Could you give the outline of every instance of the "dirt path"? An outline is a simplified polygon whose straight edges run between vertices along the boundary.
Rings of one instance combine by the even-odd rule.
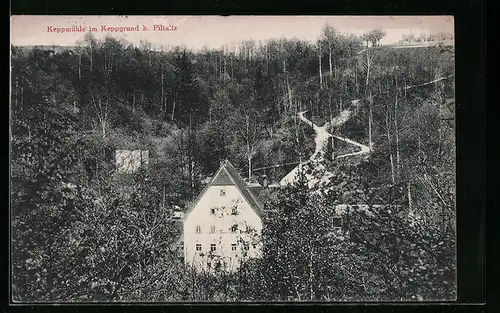
[[[333,137],[337,139],[356,146],[360,148],[359,151],[338,156],[336,158],[358,155],[368,153],[370,152],[370,147],[347,138],[330,134],[327,129],[330,127],[340,127],[348,121],[359,106],[360,100],[353,100],[350,108],[342,111],[341,113],[330,122],[320,127],[315,124],[304,116],[307,111],[298,112],[298,117],[304,122],[312,127],[316,133],[315,142],[316,145],[315,152],[311,155],[310,160],[321,159],[325,154],[325,149],[328,143],[329,138]]]
[[[338,156],[335,158],[340,158],[368,153],[370,152],[370,148],[367,146],[345,137],[342,137],[330,134],[327,129],[330,127],[337,127],[341,126],[348,121],[359,106],[360,100],[353,100],[350,108],[342,111],[341,113],[330,122],[322,126],[318,126],[304,116],[307,111],[298,112],[299,119],[312,127],[316,134],[315,139],[315,150],[309,159],[309,161],[301,163],[290,172],[280,181],[280,185],[286,185],[291,183],[296,179],[297,175],[305,164],[311,161],[321,161],[324,157],[329,138],[333,137],[337,139],[356,146],[360,148],[359,151]],[[305,175],[308,181],[310,186],[316,183],[318,180],[310,175]],[[324,178],[326,178],[332,175],[331,173],[325,171]],[[323,168],[318,170],[325,170]]]
[[[451,75],[450,75],[436,79],[432,81],[417,85],[412,85],[404,87],[403,89],[406,90],[417,87],[419,87],[435,83],[449,78],[455,75],[453,74]]]
[[[298,112],[298,117],[305,123],[312,126],[316,134],[315,141],[315,151],[311,156],[308,161],[301,163],[285,176],[279,183],[282,186],[287,185],[296,180],[297,175],[304,165],[312,161],[321,161],[324,157],[329,138],[333,137],[337,139],[356,146],[361,149],[357,152],[345,154],[336,157],[335,159],[370,153],[370,148],[367,146],[345,137],[338,136],[330,134],[327,129],[330,127],[339,127],[346,123],[357,111],[359,107],[361,99],[355,99],[357,100],[352,100],[351,105],[348,109],[344,110],[330,122],[320,127],[315,124],[304,116],[307,111]],[[320,180],[310,175],[306,175],[310,187],[319,181],[325,181],[333,174],[329,172],[325,171],[323,176]],[[425,83],[416,85],[405,86],[404,90],[427,85],[441,81],[454,76],[453,74]],[[319,170],[324,170],[324,166],[319,165]]]

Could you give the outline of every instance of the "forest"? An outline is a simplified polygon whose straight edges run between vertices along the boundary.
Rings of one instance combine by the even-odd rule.
[[[386,32],[378,28],[361,36],[341,33],[326,24],[315,41],[281,38],[259,42],[248,40],[237,45],[194,51],[184,46],[160,50],[144,40],[138,47],[110,36],[100,40],[87,32],[84,40],[55,53],[38,47],[11,46],[10,146],[11,150],[11,279],[14,302],[131,301],[306,301],[454,300],[456,295],[455,218],[455,117],[454,48],[442,45],[392,50],[378,44]],[[186,208],[203,187],[203,181],[217,170],[220,160],[227,159],[249,180],[265,175],[275,184],[300,162],[307,160],[314,150],[314,131],[297,117],[298,112],[306,111],[310,120],[321,126],[349,108],[353,100],[360,100],[359,112],[340,127],[331,127],[330,132],[370,146],[369,156],[335,159],[336,155],[357,149],[333,140],[323,165],[334,175],[327,185],[310,189],[303,183],[261,192],[266,206],[263,259],[250,260],[236,273],[199,274],[185,267],[176,250],[176,241],[182,225],[171,217],[175,206]],[[117,175],[114,152],[119,149],[149,149],[149,166],[132,175]],[[370,213],[350,212],[345,236],[332,236],[328,223],[332,206],[340,204],[368,204]]]

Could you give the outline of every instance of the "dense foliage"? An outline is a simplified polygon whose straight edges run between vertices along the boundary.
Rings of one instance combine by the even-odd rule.
[[[12,47],[11,154],[12,289],[14,301],[46,301],[311,300],[452,299],[455,294],[455,166],[453,50],[436,47],[408,49],[365,49],[365,42],[376,46],[385,33],[379,30],[360,38],[339,33],[327,25],[316,42],[285,39],[270,40],[258,45],[250,40],[233,47],[195,52],[177,47],[167,51],[156,51],[148,42],[136,47],[110,37],[99,41],[88,33],[84,41],[57,53],[38,48]],[[334,175],[326,185],[310,190],[301,184],[275,191],[265,190],[266,206],[263,259],[248,261],[237,274],[199,275],[184,267],[176,250],[180,224],[171,218],[174,205],[184,206],[200,192],[203,179],[215,172],[221,159],[229,159],[245,177],[265,175],[275,183],[300,161],[307,159],[314,149],[314,132],[297,118],[297,112],[308,110],[311,120],[320,125],[338,116],[357,98],[363,104],[347,123],[330,131],[373,147],[368,158],[328,159],[324,165]],[[115,149],[148,149],[151,159],[149,167],[129,176],[115,173]],[[369,209],[349,211],[342,234],[332,233],[331,220],[336,204],[367,204]],[[329,152],[337,155],[353,149],[335,141]]]

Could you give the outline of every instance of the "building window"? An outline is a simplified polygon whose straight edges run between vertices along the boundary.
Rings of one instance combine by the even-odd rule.
[[[213,251],[211,252],[216,251],[216,244],[211,244],[210,249],[210,251]]]
[[[233,206],[232,209],[231,214],[233,215],[237,215],[238,211],[237,213],[237,206]]]
[[[235,244],[231,244],[231,249],[232,251],[236,251],[237,247],[237,245]]]
[[[335,228],[342,228],[342,218],[338,216],[334,216],[332,219],[332,227]]]
[[[210,230],[212,234],[215,233],[216,229],[217,228],[213,225],[212,225]]]
[[[238,229],[238,226],[237,225],[233,225],[231,228],[231,232],[234,233],[236,233]]]
[[[196,244],[196,251],[201,251],[202,249],[202,245],[200,244]]]
[[[225,190],[223,189],[221,189],[220,192],[220,196],[225,196],[226,194]]]
[[[201,233],[201,227],[202,226],[198,225],[196,227],[196,233],[199,234]]]
[[[210,211],[211,214],[214,215],[215,215],[215,208],[211,208]]]

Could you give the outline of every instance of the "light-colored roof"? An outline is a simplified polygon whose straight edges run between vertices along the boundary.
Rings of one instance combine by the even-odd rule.
[[[234,167],[228,160],[224,160],[219,168],[210,181],[196,199],[189,207],[188,211],[186,212],[185,221],[189,215],[193,210],[199,202],[206,192],[211,186],[236,186],[245,199],[258,216],[262,218],[263,205],[255,195],[251,192],[243,178],[239,174],[237,170]]]
[[[307,171],[310,167],[310,161],[307,161],[303,163],[299,163],[299,165],[293,169],[284,177],[283,177],[279,183],[280,186],[284,186],[294,184],[298,182],[299,182],[300,176],[301,173],[305,175],[305,180],[309,183],[307,184],[312,186],[311,182],[313,182],[317,179],[311,174],[307,173]],[[321,165],[316,165],[317,167]]]

